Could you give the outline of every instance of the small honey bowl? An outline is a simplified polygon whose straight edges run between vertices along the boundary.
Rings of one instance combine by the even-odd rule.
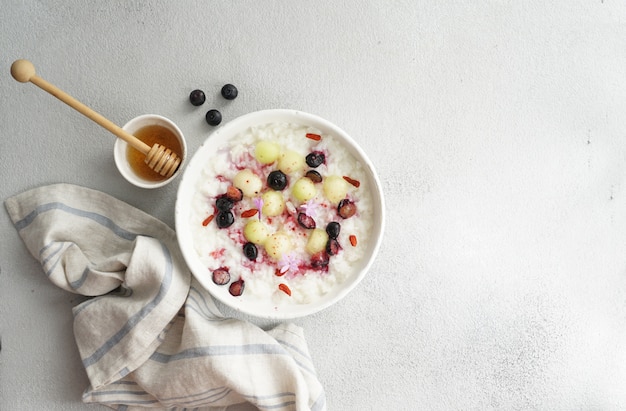
[[[153,114],[146,114],[134,118],[122,126],[123,130],[133,135],[150,146],[157,144],[168,148],[182,160],[178,168],[169,178],[154,171],[146,162],[146,155],[137,150],[121,139],[116,139],[114,147],[114,157],[116,165],[119,171],[126,180],[135,186],[148,189],[159,188],[169,183],[180,173],[185,161],[187,148],[184,136],[180,129],[170,120],[162,116]]]

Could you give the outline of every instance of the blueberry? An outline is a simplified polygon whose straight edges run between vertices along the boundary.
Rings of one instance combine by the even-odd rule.
[[[233,208],[234,204],[232,200],[225,196],[221,196],[217,198],[216,203],[216,208],[220,211],[229,211]]]
[[[315,168],[322,164],[325,160],[325,154],[319,151],[313,151],[306,156],[306,162],[310,167]]]
[[[207,112],[205,117],[206,121],[209,125],[216,126],[220,124],[222,120],[222,116],[220,112],[216,109],[212,109]]]
[[[227,84],[223,86],[221,90],[221,94],[224,98],[228,100],[232,100],[236,98],[238,95],[238,91],[236,87],[231,84]]]
[[[251,242],[248,242],[244,244],[243,249],[244,254],[248,259],[253,261],[257,259],[258,252],[257,248],[255,244]]]
[[[203,105],[206,99],[205,94],[202,90],[196,89],[197,90],[193,90],[190,94],[189,99],[192,105],[197,106]]]
[[[330,222],[326,227],[326,231],[330,239],[335,239],[339,236],[341,225],[337,222]]]
[[[234,217],[231,211],[219,211],[216,217],[216,222],[219,228],[226,228],[230,226],[234,223]]]
[[[287,176],[283,172],[279,170],[274,171],[270,172],[267,178],[267,183],[269,187],[275,190],[279,191],[284,189],[287,185]]]

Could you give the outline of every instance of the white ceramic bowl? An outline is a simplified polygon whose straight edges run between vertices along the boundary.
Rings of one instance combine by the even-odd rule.
[[[348,134],[332,123],[317,116],[299,111],[278,109],[254,112],[240,117],[220,127],[210,135],[190,160],[185,170],[178,190],[175,213],[176,230],[181,250],[192,273],[201,285],[207,289],[216,299],[236,310],[255,317],[270,319],[289,319],[309,315],[328,307],[346,296],[363,278],[376,257],[383,236],[384,226],[384,202],[380,182],[372,164],[363,151]],[[246,293],[239,297],[233,297],[228,292],[228,287],[215,285],[206,266],[201,263],[194,247],[190,224],[191,206],[195,188],[204,166],[215,154],[217,150],[231,139],[250,127],[275,122],[282,122],[315,127],[323,133],[333,135],[363,166],[371,191],[373,210],[372,232],[364,257],[352,266],[354,272],[350,277],[314,302],[306,304],[277,306],[271,301],[262,302],[246,299]]]
[[[122,128],[132,135],[142,128],[147,126],[156,125],[169,129],[177,138],[182,148],[181,159],[181,163],[173,175],[166,179],[153,180],[149,180],[142,177],[135,172],[130,165],[127,156],[128,143],[120,138],[117,138],[114,145],[114,159],[117,167],[120,173],[127,181],[136,186],[141,188],[152,189],[162,187],[169,183],[182,173],[187,152],[186,142],[183,134],[176,124],[167,118],[156,114],[145,114],[134,118],[127,122]]]

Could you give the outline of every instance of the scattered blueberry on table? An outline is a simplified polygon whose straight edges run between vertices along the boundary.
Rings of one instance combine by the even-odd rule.
[[[236,98],[238,95],[238,90],[234,85],[230,84],[227,84],[223,86],[221,90],[221,94],[224,98],[228,100],[232,100]]]
[[[206,113],[205,118],[207,123],[212,126],[216,126],[220,124],[222,120],[222,117],[221,112],[215,109],[211,109]]]
[[[204,104],[206,100],[205,92],[199,89],[195,89],[190,93],[189,98],[190,103],[195,106],[200,106]],[[205,119],[208,124],[212,126],[216,126],[220,124],[222,120],[222,116],[220,111],[216,109],[210,109],[205,115]],[[234,100],[238,95],[238,89],[234,85],[230,84],[225,84],[221,89],[221,93],[222,97],[228,100]]]
[[[190,93],[189,99],[192,105],[197,106],[203,105],[206,99],[205,93],[201,90],[198,89],[194,90]]]

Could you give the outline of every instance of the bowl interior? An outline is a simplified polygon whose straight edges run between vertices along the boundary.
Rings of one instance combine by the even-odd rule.
[[[209,136],[190,160],[183,174],[177,196],[175,215],[176,230],[181,250],[189,268],[200,284],[222,303],[246,314],[261,318],[276,319],[294,318],[312,314],[321,310],[340,300],[358,284],[366,273],[374,260],[382,239],[384,227],[384,205],[382,192],[379,180],[372,164],[365,154],[353,140],[342,130],[328,121],[314,115],[292,110],[264,110],[242,116],[224,125]],[[204,166],[218,150],[232,138],[250,127],[275,122],[283,122],[315,127],[325,134],[331,134],[363,165],[371,191],[373,210],[372,232],[364,257],[352,266],[354,273],[342,284],[336,287],[316,301],[308,304],[277,306],[272,301],[262,302],[246,299],[245,294],[234,299],[228,292],[228,287],[218,286],[213,283],[207,269],[200,261],[194,248],[190,225],[191,206],[196,184],[201,175]]]

